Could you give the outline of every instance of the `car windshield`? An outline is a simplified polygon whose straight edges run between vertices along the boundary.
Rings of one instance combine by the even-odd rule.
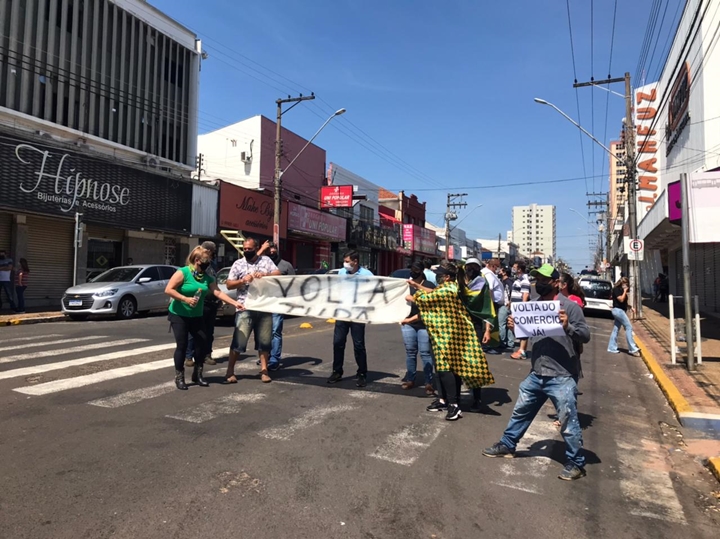
[[[601,299],[611,299],[612,286],[610,282],[606,281],[592,281],[584,280],[580,281],[580,285],[585,293],[586,297]]]
[[[230,269],[226,268],[221,270],[216,274],[216,280],[218,284],[225,284],[227,280],[229,273]]]
[[[127,267],[119,267],[108,270],[92,280],[93,283],[108,282],[130,282],[135,278],[142,269],[143,268]]]

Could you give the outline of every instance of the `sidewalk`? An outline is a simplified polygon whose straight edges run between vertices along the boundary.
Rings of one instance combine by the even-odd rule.
[[[47,311],[29,312],[21,314],[13,313],[8,310],[0,311],[0,327],[5,326],[31,324],[48,322],[61,321],[66,319],[64,315],[59,311]]]
[[[689,452],[703,459],[720,481],[720,319],[701,314],[702,353],[703,363],[692,373],[687,371],[685,357],[685,342],[676,343],[678,350],[676,366],[671,364],[669,308],[667,303],[655,303],[646,298],[643,302],[644,321],[634,323],[634,330],[646,364],[677,415],[680,422],[686,429],[684,441]],[[685,314],[680,304],[675,303],[675,319]]]

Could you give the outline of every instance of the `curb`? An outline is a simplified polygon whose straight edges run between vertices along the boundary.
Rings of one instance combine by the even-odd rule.
[[[0,322],[0,326],[10,326],[25,325],[51,322],[62,321],[66,319],[65,315],[59,314],[61,315],[55,315],[43,317],[31,318],[17,318],[1,321]]]
[[[710,470],[719,482],[720,480],[720,457],[712,457],[708,459],[707,465]]]

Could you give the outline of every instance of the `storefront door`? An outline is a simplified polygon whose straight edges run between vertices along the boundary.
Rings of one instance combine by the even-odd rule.
[[[97,275],[101,272],[111,268],[123,265],[122,256],[122,242],[108,240],[92,239],[88,239],[87,262],[87,268],[88,276],[93,276]]]

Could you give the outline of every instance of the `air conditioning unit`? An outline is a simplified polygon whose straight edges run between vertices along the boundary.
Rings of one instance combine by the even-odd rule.
[[[159,160],[157,157],[151,156],[146,156],[144,159],[144,163],[148,166],[152,168],[156,168],[159,164]]]
[[[252,160],[252,155],[248,152],[242,151],[240,155],[241,155],[241,161],[244,163],[250,163]]]

